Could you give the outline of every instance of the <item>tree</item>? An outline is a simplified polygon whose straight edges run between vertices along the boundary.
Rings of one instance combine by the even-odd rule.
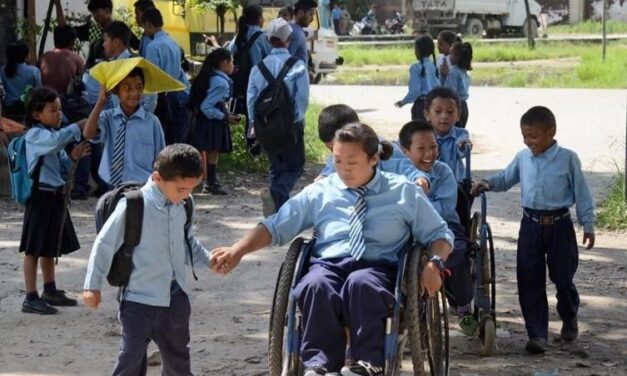
[[[232,13],[234,18],[236,18],[236,10],[241,6],[245,6],[247,2],[246,0],[242,1],[238,0],[192,0],[190,3],[191,7],[201,12],[214,11],[218,21],[218,28],[217,32],[219,36],[219,42],[222,43],[224,38],[225,17],[228,12]]]

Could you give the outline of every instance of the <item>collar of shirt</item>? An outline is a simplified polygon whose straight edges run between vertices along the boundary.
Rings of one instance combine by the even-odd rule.
[[[126,119],[129,120],[136,117],[142,120],[144,120],[146,115],[146,113],[142,105],[139,105],[139,106],[135,113],[128,117],[126,115],[123,111],[120,105],[119,105],[115,108],[114,113],[114,118],[121,117]]]
[[[225,73],[223,71],[217,70],[215,71],[215,75],[220,77],[224,79],[230,84],[232,83],[232,81],[230,77]]]
[[[142,188],[142,190],[148,200],[150,200],[158,209],[163,210],[168,206],[173,205],[166,197],[163,193],[157,186],[151,176]],[[175,206],[182,205],[180,204],[176,204]]]
[[[372,192],[373,194],[377,194],[381,191],[383,182],[381,177],[381,173],[377,167],[373,177],[365,186],[367,193]],[[351,189],[346,186],[337,173],[333,175],[331,183],[335,185],[338,188],[342,190]]]
[[[155,40],[162,37],[169,36],[167,35],[169,34],[162,30],[160,30],[153,35],[152,39]]]
[[[542,158],[548,160],[546,161],[551,161],[552,159],[556,157],[559,148],[557,140],[553,140],[553,144],[542,153],[539,155],[534,157],[538,158]]]
[[[120,53],[120,54],[116,56],[111,58],[109,61],[112,61],[122,59],[130,58],[131,56],[130,50],[126,49],[125,50]]]
[[[456,134],[456,131],[455,126],[452,126],[450,130],[447,134],[443,135],[439,135],[438,133],[435,133],[436,139],[437,140],[445,139],[450,138],[455,138]]]
[[[271,55],[290,55],[290,54],[287,48],[273,48],[271,51]]]

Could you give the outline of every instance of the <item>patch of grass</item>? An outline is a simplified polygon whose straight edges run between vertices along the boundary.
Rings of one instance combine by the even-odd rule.
[[[621,173],[616,179],[605,202],[600,209],[597,221],[597,226],[610,230],[622,230],[627,229],[627,205],[624,200],[624,193],[625,185],[624,174]]]
[[[562,34],[598,34],[602,32],[602,25],[600,21],[589,21],[582,22],[574,25],[557,25],[548,27],[548,31],[549,35]],[[616,34],[627,33],[627,23],[615,20],[608,20],[606,26],[607,34]]]
[[[243,122],[231,127],[233,146],[233,152],[221,155],[219,165],[221,170],[225,171],[232,170],[252,172],[267,172],[269,167],[269,163],[265,153],[258,156],[252,157],[247,151],[245,137],[245,125]],[[319,114],[323,107],[315,103],[310,103],[306,114],[305,125],[305,154],[307,162],[323,162],[326,155],[327,150],[323,143],[319,140],[317,126]]]

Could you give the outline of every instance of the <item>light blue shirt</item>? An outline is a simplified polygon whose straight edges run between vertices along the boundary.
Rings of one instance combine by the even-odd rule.
[[[272,48],[268,41],[266,33],[262,31],[262,34],[258,36],[250,48],[249,47],[250,65],[251,67],[257,64],[270,54]],[[260,27],[256,25],[248,25],[248,30],[246,36],[246,40],[249,41],[255,33],[261,31]],[[237,51],[236,38],[228,45],[228,49],[233,56]]]
[[[363,232],[366,249],[363,255],[363,260],[394,263],[398,261],[400,251],[406,246],[410,238],[427,246],[437,239],[444,239],[452,246],[454,237],[421,190],[403,176],[377,171],[372,180],[366,185],[367,191],[364,197],[367,209],[363,227]],[[272,245],[281,245],[287,243],[304,230],[313,227],[316,234],[316,241],[312,256],[326,259],[350,257],[349,243],[350,219],[357,198],[356,194],[345,185],[337,174],[333,174],[326,178],[312,183],[285,203],[276,214],[265,219],[262,223],[272,235]]]
[[[188,92],[189,88],[189,82],[185,73],[182,69],[181,64],[182,59],[180,46],[164,31],[160,31],[154,34],[153,40],[145,47],[145,58],[165,72],[185,85]]]
[[[141,37],[138,52],[139,56],[146,58],[146,49],[148,45],[152,40],[148,35],[144,33]]]
[[[470,78],[465,70],[460,68],[456,65],[453,65],[449,71],[449,73],[446,78],[444,86],[456,92],[460,100],[467,100],[469,97],[469,92]]]
[[[187,217],[183,203],[171,204],[151,179],[141,188],[144,202],[144,210],[141,241],[134,249],[132,257],[133,267],[124,300],[155,306],[166,307],[170,305],[170,287],[174,277],[184,293],[191,294],[186,282],[186,267],[190,262],[184,228]],[[110,269],[113,257],[122,244],[125,224],[126,199],[122,198],[95,239],[89,259],[84,285],[84,289],[101,290],[103,280]],[[192,248],[194,267],[208,267],[209,253],[196,238],[192,228],[187,234]]]
[[[39,182],[55,188],[63,186],[69,176],[73,162],[66,153],[64,149],[67,144],[74,141],[80,141],[82,133],[77,124],[72,124],[64,128],[54,129],[39,124],[35,124],[32,128],[28,130],[25,136],[26,148],[26,158],[29,174],[33,174],[39,157],[43,157],[42,163],[40,171]]]
[[[464,152],[459,146],[461,141],[469,139],[469,134],[466,129],[453,126],[447,135],[441,136],[436,132],[435,135],[439,150],[438,160],[439,160],[447,164],[452,170],[457,181],[459,182],[463,180],[465,176],[465,169],[462,160],[464,157]]]
[[[297,58],[302,61],[305,65],[307,67],[309,60],[308,52],[307,47],[307,40],[305,32],[303,28],[299,25],[295,23],[289,23],[292,28],[292,32],[290,35],[288,48],[291,55]]]
[[[529,148],[520,151],[506,169],[487,178],[488,183],[493,191],[505,191],[520,182],[521,188],[521,207],[537,210],[555,210],[569,207],[576,203],[576,213],[579,224],[583,226],[586,233],[593,233],[595,222],[594,203],[582,172],[580,161],[575,152],[558,146],[557,141],[541,154],[535,157]]]
[[[408,93],[401,101],[403,105],[413,103],[420,97],[425,96],[434,88],[440,86],[436,74],[436,68],[432,61],[427,58],[422,58],[420,61],[412,65],[409,70],[410,76],[408,86]],[[420,74],[424,66],[424,77]]]
[[[379,160],[378,167],[381,171],[393,173],[405,176],[410,181],[415,182],[418,178],[423,177],[428,180],[429,176],[415,167],[409,158],[404,154],[396,143],[392,143],[394,150],[392,156],[387,160]],[[334,161],[332,155],[329,155],[325,166],[319,175],[322,176],[328,176],[336,172]]]
[[[213,119],[222,120],[226,117],[225,113],[215,106],[218,104],[226,102],[230,99],[232,91],[231,89],[232,85],[232,81],[223,71],[216,71],[214,75],[210,77],[210,85],[205,98],[200,105],[200,109],[205,116],[209,119]]]
[[[331,28],[331,19],[330,0],[319,0],[318,13],[320,22],[320,26],[327,29]]]
[[[309,97],[309,79],[307,67],[301,61],[297,61],[286,75],[284,79],[290,94],[293,99],[294,113],[296,122],[303,121],[307,110]],[[250,122],[254,122],[254,116],[255,104],[260,93],[268,84],[264,77],[256,65],[251,71],[247,93],[247,104]],[[274,48],[269,56],[264,59],[263,61],[267,68],[274,77],[277,77],[279,73],[290,56],[288,50],[284,48]]]
[[[164,134],[158,118],[153,114],[146,112],[140,105],[138,110],[128,118],[125,135],[124,160],[123,164],[122,181],[146,181],[152,173],[154,161],[161,150],[165,148]],[[114,109],[104,111],[100,114],[98,122],[98,135],[92,142],[104,144],[102,158],[98,172],[101,178],[110,184],[111,179],[111,166],[113,162],[114,150],[116,133],[126,116],[119,106]]]
[[[343,12],[341,8],[337,7],[334,7],[332,11],[332,16],[333,20],[341,20]]]
[[[4,103],[8,106],[21,101],[21,97],[25,92],[26,88],[29,86],[37,88],[42,86],[40,70],[36,67],[23,63],[17,65],[15,76],[9,77],[6,75],[4,66],[0,72],[1,79],[5,90],[5,95]]]
[[[453,173],[449,166],[440,161],[435,161],[430,171],[425,171],[429,176],[430,181],[428,198],[435,209],[447,223],[460,223],[459,217],[456,210],[457,202],[457,193],[458,185]]]

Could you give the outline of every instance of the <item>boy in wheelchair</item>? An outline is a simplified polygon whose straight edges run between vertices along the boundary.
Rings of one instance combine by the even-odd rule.
[[[459,325],[463,333],[469,336],[475,333],[479,325],[471,313],[470,304],[473,298],[473,281],[470,271],[470,262],[468,249],[474,245],[466,235],[466,231],[460,223],[460,219],[456,210],[458,185],[452,171],[447,164],[438,160],[438,145],[433,127],[424,121],[411,121],[403,126],[399,134],[399,142],[403,151],[418,169],[430,175],[430,190],[427,196],[433,206],[446,222],[455,237],[453,250],[446,262],[447,268],[451,270],[451,274],[445,281],[450,303],[452,307],[457,307],[457,312],[460,318]]]
[[[314,228],[316,238],[309,269],[293,290],[302,318],[301,356],[305,369],[305,376],[326,375],[384,375],[384,350],[385,320],[394,301],[392,291],[399,254],[410,239],[429,246],[431,258],[421,271],[421,288],[432,297],[441,286],[441,272],[445,270],[445,262],[452,248],[453,235],[421,190],[404,177],[380,171],[377,167],[380,158],[386,159],[391,155],[392,145],[380,140],[370,126],[352,122],[336,132],[333,144],[333,157],[337,172],[306,187],[283,205],[277,213],[269,217],[230,247],[218,248],[212,252],[212,270],[222,274],[230,272],[240,261],[244,255],[270,245],[284,245],[305,229]],[[350,331],[350,353],[356,363],[345,365],[346,343],[345,325]]]

